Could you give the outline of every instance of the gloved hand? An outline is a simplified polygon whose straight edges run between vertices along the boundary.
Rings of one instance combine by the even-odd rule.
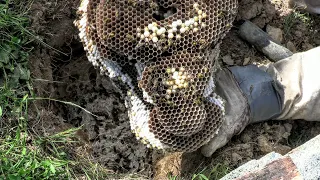
[[[320,47],[301,53],[297,53],[290,57],[268,66],[268,68],[264,71],[253,65],[242,67],[235,66],[227,69],[223,69],[217,73],[216,80],[216,92],[226,100],[226,118],[217,135],[207,144],[202,147],[201,151],[203,155],[209,157],[219,148],[223,146],[235,135],[241,133],[244,128],[249,124],[263,121],[271,119],[279,120],[288,119],[302,119],[312,121],[320,121],[320,69]]]

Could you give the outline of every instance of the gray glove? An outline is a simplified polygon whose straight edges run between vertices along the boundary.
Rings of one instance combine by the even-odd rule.
[[[320,67],[320,47],[319,47],[303,53],[297,53],[290,57],[270,65],[265,72],[252,65],[244,67],[232,67],[228,69],[224,69],[218,72],[216,80],[216,92],[226,100],[226,118],[217,135],[207,144],[201,148],[203,155],[209,157],[219,148],[223,146],[235,135],[240,133],[248,124],[273,119],[301,119],[315,121],[320,120],[320,72],[317,67]]]

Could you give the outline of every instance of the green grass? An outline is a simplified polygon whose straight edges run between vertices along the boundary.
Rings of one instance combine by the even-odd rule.
[[[47,137],[34,137],[28,130],[28,113],[29,97],[33,96],[32,89],[30,82],[30,72],[28,68],[28,56],[31,49],[29,44],[30,40],[29,32],[25,29],[28,24],[28,20],[23,12],[15,12],[10,6],[15,5],[13,1],[7,1],[4,3],[0,4],[0,96],[0,116],[1,120],[0,153],[0,179],[66,179],[71,177],[70,166],[74,163],[61,156],[64,152],[55,147],[57,136]],[[74,135],[73,129],[63,135],[59,134],[58,137],[62,139]],[[49,151],[44,151],[43,146],[51,147],[51,155],[48,154]]]
[[[303,13],[299,11],[294,10],[294,11],[290,13],[290,14],[285,17],[284,22],[284,34],[286,37],[290,35],[292,33],[292,29],[298,21],[305,23],[307,27],[310,27],[312,24],[312,19],[310,14],[308,13]]]
[[[225,164],[221,164],[219,163],[209,168],[209,167],[206,168],[199,172],[192,175],[188,178],[186,179],[197,180],[216,180],[220,179],[226,175],[230,172],[230,170],[229,166]],[[170,174],[168,176],[168,180],[181,180],[184,178],[180,178],[179,176],[174,176]]]
[[[225,164],[221,164],[219,163],[210,168],[206,168],[201,171],[202,172],[197,173],[192,176],[192,180],[216,180],[220,179],[224,176],[228,174],[230,172],[230,168]]]
[[[28,69],[28,54],[31,49],[30,48],[26,48],[29,40],[29,38],[25,33],[23,29],[28,23],[28,19],[18,13],[13,12],[9,7],[9,0],[4,4],[0,4],[0,108],[2,111],[1,116],[7,120],[20,115],[22,110],[21,99],[27,95],[31,93],[31,87],[29,83],[30,77],[30,72]]]
[[[6,0],[4,4],[0,2],[0,180],[3,179],[17,180],[22,179],[76,179],[80,178],[91,179],[106,179],[111,176],[109,171],[97,164],[91,162],[87,154],[77,155],[68,153],[68,147],[74,147],[79,144],[76,134],[79,128],[70,129],[56,134],[44,136],[38,136],[29,127],[28,110],[29,104],[36,100],[50,100],[50,99],[37,97],[33,92],[31,81],[30,72],[28,68],[28,60],[29,54],[32,50],[32,46],[31,42],[39,39],[34,39],[35,35],[31,34],[28,29],[29,21],[26,15],[28,7],[23,7],[20,1]],[[81,108],[71,103],[55,100],[61,102]],[[31,1],[25,1],[24,4],[31,4]],[[47,47],[45,43],[39,43],[41,44]]]

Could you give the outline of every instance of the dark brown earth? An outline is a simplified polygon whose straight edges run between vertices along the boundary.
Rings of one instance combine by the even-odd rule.
[[[119,92],[108,78],[99,74],[87,60],[73,23],[77,16],[76,11],[80,1],[58,0],[52,1],[36,0],[31,8],[31,30],[45,43],[50,46],[38,45],[33,52],[30,61],[34,88],[37,96],[70,102],[80,105],[97,116],[93,116],[74,106],[53,101],[36,101],[31,110],[32,118],[32,128],[39,134],[49,134],[56,133],[71,127],[84,127],[78,134],[84,145],[91,159],[116,173],[137,173],[149,177],[164,179],[168,173],[187,177],[191,174],[201,171],[204,167],[213,166],[219,163],[225,164],[232,169],[252,159],[258,158],[272,151],[284,154],[304,142],[320,133],[320,123],[297,121],[272,121],[248,126],[241,134],[233,138],[229,144],[217,152],[210,158],[203,157],[199,152],[189,153],[175,153],[164,156],[161,152],[156,152],[148,149],[137,141],[130,131],[129,122],[124,103]],[[260,27],[265,30],[268,25],[282,29],[284,37],[281,43],[297,51],[304,51],[320,45],[320,16],[306,15],[312,20],[307,20],[303,17],[293,18],[293,12],[287,8],[285,1],[257,0],[241,0],[238,16],[231,31],[224,40],[221,49],[221,64],[223,57],[227,56],[231,57],[231,64],[238,65],[249,64],[255,62],[262,62],[266,60],[264,56],[238,37],[237,30],[244,20],[250,20]]]

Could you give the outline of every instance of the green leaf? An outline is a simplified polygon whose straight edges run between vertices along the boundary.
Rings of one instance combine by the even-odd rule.
[[[22,69],[20,77],[20,79],[25,80],[29,80],[30,78],[30,71],[27,69]]]
[[[21,178],[20,177],[16,175],[11,174],[8,176],[9,180],[20,180]]]
[[[17,37],[12,37],[11,40],[13,43],[18,44],[22,41]]]
[[[28,94],[24,95],[24,96],[22,100],[22,102],[25,102],[27,100],[28,96]]]
[[[10,70],[12,72],[13,72],[15,68],[14,67],[13,65],[9,63],[10,64],[4,64],[4,68]]]
[[[20,135],[21,137],[20,131],[21,133],[20,128],[17,128],[15,139],[18,140],[20,140]]]
[[[1,118],[3,114],[2,107],[0,105],[0,118]]]
[[[43,166],[47,166],[46,167],[50,166],[51,162],[48,160],[44,160],[46,161],[42,161]]]
[[[35,159],[33,163],[32,164],[31,168],[34,169],[36,169],[41,166],[40,165],[39,161]]]
[[[17,69],[16,67],[15,75],[13,76],[18,77],[20,78],[18,79],[25,80],[29,80],[30,76],[30,71],[27,69],[21,66],[21,64],[18,64]]]
[[[201,174],[198,175],[202,178],[201,179],[205,180],[209,180],[205,175]]]
[[[0,62],[4,63],[5,64],[9,63],[9,60],[10,52],[6,51],[6,48],[1,49],[0,47]]]
[[[24,147],[23,147],[22,151],[22,155],[24,155],[25,157],[27,149]]]
[[[25,169],[28,169],[32,164],[32,160],[30,160],[26,162],[24,166]]]
[[[49,168],[50,166],[50,171],[51,171],[53,175],[54,173],[55,175],[56,171],[55,167],[51,164],[50,164]]]

